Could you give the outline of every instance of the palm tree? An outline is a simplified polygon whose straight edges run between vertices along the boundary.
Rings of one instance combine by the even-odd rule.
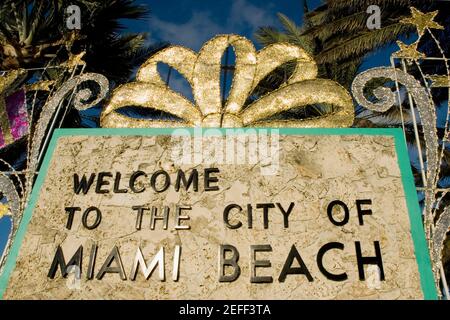
[[[279,14],[280,21],[283,26],[283,30],[278,30],[272,27],[261,27],[256,34],[256,38],[264,45],[283,41],[287,41],[302,47],[313,55],[320,68],[319,72],[321,77],[332,79],[349,88],[360,66],[367,55],[384,46],[393,43],[401,37],[409,34],[416,29],[411,25],[400,23],[402,19],[410,15],[409,7],[414,6],[423,11],[441,10],[436,19],[448,27],[449,18],[446,14],[448,4],[426,0],[329,0],[314,10],[309,12],[307,2],[303,0],[305,11],[304,24],[301,28],[284,15]],[[370,5],[378,5],[381,10],[381,19],[382,25],[380,29],[369,29],[366,24],[369,15],[366,11]],[[442,42],[448,51],[449,45],[447,41]],[[426,40],[423,46],[427,46]]]
[[[145,19],[149,13],[146,7],[136,5],[134,0],[113,0],[109,1],[97,0],[90,1],[86,0],[5,0],[0,3],[0,66],[2,70],[43,67],[49,64],[58,65],[67,59],[69,53],[78,53],[85,50],[86,54],[84,60],[87,64],[87,71],[102,73],[116,83],[126,82],[136,66],[141,64],[150,55],[162,45],[150,46],[146,44],[146,34],[137,33],[121,34],[124,28],[121,19]],[[67,9],[70,5],[78,5],[81,10],[82,28],[74,32],[66,27]]]
[[[127,82],[137,66],[141,65],[150,55],[166,45],[162,44],[148,45],[146,33],[124,33],[123,19],[143,19],[148,17],[149,11],[146,7],[136,4],[134,0],[1,0],[0,5],[0,70],[5,71],[21,68],[25,69],[58,66],[66,62],[70,55],[74,56],[85,51],[83,59],[86,63],[85,72],[94,72],[104,74],[110,81],[112,86]],[[26,136],[12,144],[0,150],[0,158],[12,164],[19,169],[25,166],[24,150],[26,149]],[[63,72],[59,69],[48,69],[29,72],[22,82],[18,83],[16,88],[23,86],[25,82],[34,81],[39,78],[63,82],[70,76],[70,72]],[[67,15],[66,11],[70,5],[78,5],[81,10],[81,30],[68,30],[66,24]],[[77,110],[71,107],[63,119],[63,127],[80,127],[85,122]],[[33,120],[39,115],[39,109],[47,98],[47,93],[39,92],[36,100],[33,93],[28,93],[28,102],[36,101]],[[94,127],[97,119],[93,118],[94,122]]]

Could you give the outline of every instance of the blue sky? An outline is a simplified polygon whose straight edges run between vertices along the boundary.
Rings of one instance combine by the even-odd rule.
[[[149,31],[151,40],[158,41],[169,41],[174,44],[184,45],[197,51],[204,42],[217,34],[234,33],[242,35],[254,40],[253,35],[259,26],[279,26],[276,15],[277,12],[282,12],[297,23],[301,25],[303,13],[301,0],[274,0],[270,1],[252,0],[155,0],[139,0],[138,3],[149,5],[151,12],[149,21],[130,24],[132,28],[141,31]],[[308,1],[313,8],[321,2],[318,0]]]
[[[4,247],[6,244],[6,240],[7,242],[9,232],[11,227],[11,221],[9,217],[4,217],[0,219],[0,257]]]
[[[162,42],[169,42],[174,45],[182,45],[198,51],[205,42],[217,34],[227,34],[232,33],[244,36],[252,40],[257,48],[261,48],[254,38],[255,31],[262,26],[273,26],[281,29],[277,16],[278,12],[282,13],[301,26],[304,14],[302,0],[273,0],[269,1],[253,0],[138,0],[137,3],[149,6],[151,12],[148,21],[130,21],[125,24],[133,31],[149,33],[149,43]],[[390,52],[396,51],[396,46],[391,46],[373,54],[362,66],[361,71],[376,66],[389,64]],[[175,71],[172,71],[169,85],[173,90],[181,93],[192,101],[192,94],[191,89],[186,80]],[[308,0],[308,6],[311,11],[321,4],[321,0]],[[168,67],[163,65],[159,69],[164,79],[168,72]],[[226,85],[228,91],[230,84],[230,78]]]
[[[301,0],[274,0],[268,1],[254,0],[137,0],[141,4],[150,6],[151,14],[148,20],[125,22],[131,32],[149,32],[149,38],[150,42],[169,41],[173,44],[187,46],[197,51],[205,41],[217,34],[235,33],[252,39],[258,49],[259,47],[254,38],[254,32],[261,26],[270,26],[281,27],[276,16],[277,12],[281,12],[300,25],[302,24],[303,9]],[[388,64],[390,52],[396,50],[396,46],[390,46],[386,49],[380,50],[368,58],[361,69]],[[0,222],[0,252],[2,252],[10,226],[8,218],[2,218]],[[186,83],[180,78],[175,76],[171,81],[171,86],[177,91],[186,92]],[[320,0],[309,0],[308,4],[312,10],[320,4]]]
[[[258,27],[267,26],[281,27],[276,15],[279,11],[299,25],[303,22],[303,9],[302,0],[273,0],[269,1],[253,0],[138,0],[137,3],[148,5],[151,11],[148,21],[134,21],[126,23],[133,31],[148,32],[150,42],[167,41],[175,45],[183,45],[199,51],[203,43],[217,34],[233,33],[245,36],[253,41],[258,49],[260,47],[254,38],[254,34]],[[364,69],[389,63],[389,52],[397,50],[396,46],[391,46],[386,49],[380,50],[368,59],[362,68]],[[321,4],[322,0],[306,0],[311,11]]]

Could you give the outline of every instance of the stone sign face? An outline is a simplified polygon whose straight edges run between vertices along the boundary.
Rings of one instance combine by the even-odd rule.
[[[0,294],[5,299],[410,299],[435,298],[436,293],[421,223],[421,218],[402,134],[400,130],[322,129],[252,129],[231,133],[224,129],[210,132],[182,129],[94,129],[90,130],[60,130],[55,133],[0,282]]]

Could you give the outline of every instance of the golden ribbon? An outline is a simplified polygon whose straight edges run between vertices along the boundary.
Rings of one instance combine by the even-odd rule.
[[[114,91],[108,104],[101,114],[101,127],[190,127],[195,126],[210,127],[347,127],[352,125],[354,118],[354,110],[351,96],[343,87],[331,80],[317,79],[317,66],[313,59],[300,47],[285,43],[279,43],[268,46],[257,52],[251,42],[243,37],[235,35],[220,35],[206,42],[198,54],[191,50],[180,46],[169,47],[155,54],[142,65],[137,74],[136,81],[120,86]],[[295,70],[289,79],[277,89],[262,97],[244,108],[244,103],[260,81],[276,68],[289,61],[297,62]],[[192,87],[195,105],[181,95],[171,90],[160,77],[157,67],[158,62],[165,63],[183,75]],[[335,105],[335,111],[316,118],[284,120],[267,120],[274,115],[294,108],[321,103]],[[228,45],[235,49],[236,59],[234,77],[229,95],[223,107],[220,88],[221,58]],[[183,121],[159,119],[138,119],[119,114],[116,110],[129,106],[138,106],[156,109],[176,116]]]

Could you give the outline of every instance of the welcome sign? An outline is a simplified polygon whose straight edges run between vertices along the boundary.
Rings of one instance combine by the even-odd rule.
[[[90,129],[84,130],[59,130],[54,134],[0,282],[0,293],[4,299],[315,299],[435,299],[436,295],[415,189],[401,129],[122,129]]]

